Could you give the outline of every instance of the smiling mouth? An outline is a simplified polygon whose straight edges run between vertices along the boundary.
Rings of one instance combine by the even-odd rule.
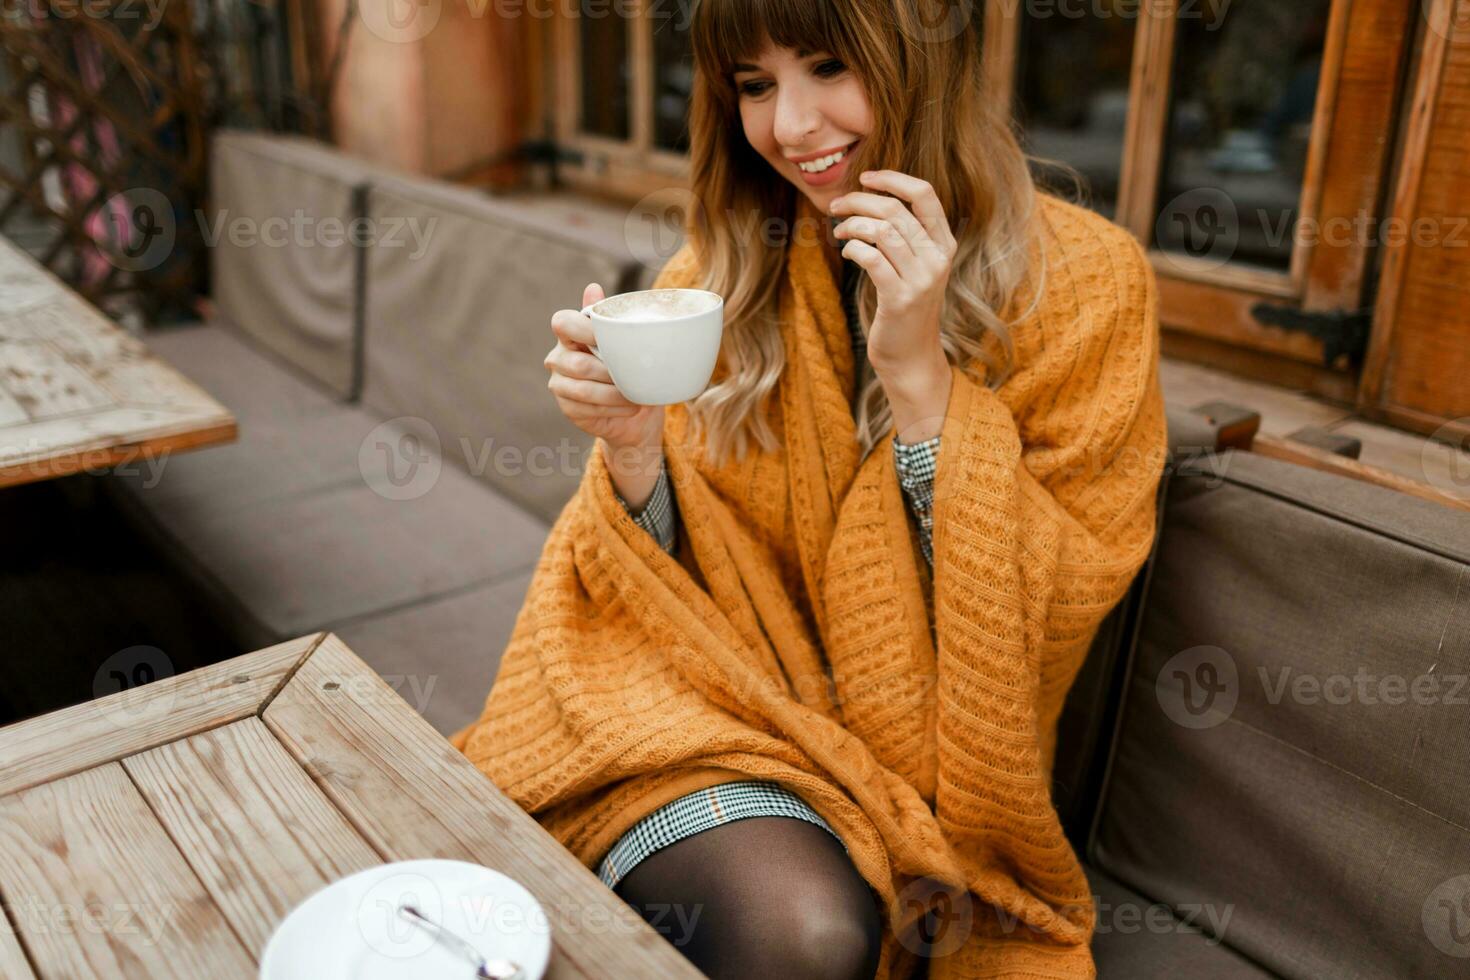
[[[797,163],[796,167],[805,173],[812,174],[820,174],[841,162],[852,150],[856,146],[858,141],[855,141],[843,149],[816,160]]]

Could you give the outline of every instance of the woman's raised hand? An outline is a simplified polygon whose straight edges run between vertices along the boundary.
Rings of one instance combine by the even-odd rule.
[[[634,449],[653,450],[661,445],[664,410],[662,406],[641,406],[628,401],[614,385],[605,364],[589,351],[595,340],[591,319],[578,309],[561,309],[551,317],[551,328],[558,341],[545,358],[544,365],[550,372],[548,386],[565,416],[581,430],[604,441],[614,450]],[[582,308],[604,299],[603,289],[593,282],[584,289]]]

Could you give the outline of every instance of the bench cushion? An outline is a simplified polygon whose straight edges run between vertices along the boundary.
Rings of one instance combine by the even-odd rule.
[[[451,734],[479,717],[531,580],[529,571],[404,609],[348,623],[337,630],[342,639],[442,734]]]
[[[548,521],[553,520],[578,484],[592,440],[565,419],[546,387],[545,357],[556,342],[548,323],[556,309],[579,307],[583,285],[596,280],[611,295],[633,281],[639,267],[618,240],[548,220],[532,206],[494,199],[473,190],[406,178],[375,182],[370,193],[370,214],[383,227],[411,215],[432,224],[421,253],[380,243],[368,251],[364,402],[384,415],[420,415],[440,427],[451,460]]]
[[[1095,867],[1085,867],[1097,907],[1097,921],[1092,947],[1099,980],[1147,980],[1151,978],[1187,978],[1191,980],[1272,980],[1273,975],[1194,926],[1225,921],[1227,932],[1229,909],[1188,908],[1177,915],[1166,906],[1146,899]]]
[[[301,137],[223,130],[213,137],[210,156],[210,226],[221,231],[210,252],[213,302],[244,332],[306,371],[343,399],[354,398],[357,390],[356,331],[358,249],[347,238],[348,223],[354,215],[353,187],[388,172],[347,156],[322,143]]]
[[[1142,895],[1167,903],[1233,907],[1225,942],[1258,964],[1285,977],[1446,975],[1470,951],[1461,920],[1470,895],[1470,797],[1464,791],[1465,761],[1470,755],[1470,525],[1463,513],[1357,481],[1233,450],[1183,465],[1172,478],[1160,543],[1124,693],[1119,727],[1089,860]]]
[[[437,458],[427,459],[412,482],[401,455],[429,444],[401,420],[382,423],[359,410],[325,400],[307,383],[214,324],[159,336],[158,352],[239,415],[239,442],[166,460],[160,474],[143,467],[119,476],[118,484],[175,545],[237,600],[275,638],[288,638],[509,579],[535,564],[547,525]],[[384,446],[393,457],[402,488],[385,481]],[[229,364],[228,384],[214,385],[221,362]],[[271,416],[271,405],[293,405],[297,411]]]

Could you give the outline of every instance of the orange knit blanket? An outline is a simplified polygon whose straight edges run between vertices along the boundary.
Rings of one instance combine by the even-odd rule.
[[[941,910],[949,928],[928,968],[930,977],[1093,977],[1091,890],[1050,801],[1050,774],[1058,713],[1099,625],[1147,558],[1154,536],[1155,493],[1167,447],[1159,377],[1157,303],[1152,271],[1132,236],[1081,208],[1042,196],[1036,220],[1047,269],[1041,303],[1013,329],[1017,370],[997,392],[985,387],[982,364],[956,366],[936,475],[932,581],[895,476],[890,435],[863,459],[850,410],[854,363],[837,286],[815,240],[792,244],[780,303],[788,362],[769,412],[785,446],[715,468],[702,458],[682,406],[669,409],[664,443],[683,530],[678,558],[663,552],[618,503],[600,453],[593,453],[582,483],[551,531],[482,717],[452,739],[461,751],[590,868],[635,821],[683,793],[738,777],[774,780],[803,797],[840,833],[858,870],[889,906],[881,977],[908,977],[918,969],[916,920],[927,907]],[[687,246],[659,276],[658,286],[695,285],[699,278]]]

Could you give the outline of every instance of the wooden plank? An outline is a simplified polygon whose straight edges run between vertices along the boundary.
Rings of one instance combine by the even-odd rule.
[[[1343,405],[1351,405],[1355,383],[1350,375],[1300,361],[1280,357],[1233,345],[1208,337],[1171,329],[1166,325],[1162,333],[1161,351],[1164,355],[1222,370],[1231,374],[1293,390],[1297,390]]]
[[[517,878],[545,907],[551,922],[555,949],[548,977],[698,977],[690,964],[435,731],[334,635],[328,635],[264,711],[263,720],[378,852],[393,859],[444,858],[475,862]]]
[[[39,974],[44,976],[165,978],[246,977],[253,974],[253,963],[120,766],[113,762],[0,799],[0,889]]]
[[[0,910],[0,976],[10,980],[35,980],[35,974],[24,952],[15,936],[15,924],[5,911]]]
[[[203,668],[0,728],[0,796],[12,793],[256,714],[323,636],[313,634]]]
[[[1356,479],[1400,492],[1448,507],[1470,513],[1470,498],[1462,499],[1432,486],[1387,470],[1338,455],[1316,447],[1272,436],[1257,436],[1250,450],[1257,454]]]
[[[1250,312],[1257,303],[1284,304],[1276,297],[1181,279],[1160,268],[1155,269],[1161,305],[1161,319],[1164,326],[1235,345],[1321,366],[1324,352],[1323,342],[1303,332],[1294,332],[1261,323]]]
[[[1424,32],[1411,105],[1399,156],[1400,169],[1389,214],[1406,220],[1419,213],[1419,196],[1423,186],[1429,148],[1434,132],[1439,93],[1450,49],[1449,32],[1430,29]],[[1392,336],[1397,326],[1400,300],[1406,288],[1407,265],[1411,254],[1411,242],[1402,239],[1384,248],[1369,348],[1360,381],[1359,406],[1366,409],[1376,407],[1384,401],[1384,385],[1392,349]],[[1448,23],[1459,0],[1427,0],[1426,16],[1429,24]]]
[[[1313,133],[1313,152],[1319,142],[1324,145],[1316,171],[1309,168],[1308,182],[1318,181],[1316,212],[1321,228],[1343,227],[1360,215],[1376,215],[1393,149],[1392,139],[1401,92],[1401,77],[1416,6],[1399,0],[1356,0],[1333,11],[1334,22],[1342,12],[1348,20],[1342,31],[1341,69],[1332,88],[1333,103],[1330,130],[1321,142]],[[1308,310],[1357,309],[1365,302],[1364,279],[1378,249],[1369,235],[1355,234],[1322,236],[1312,248],[1298,248],[1306,260],[1303,305]]]
[[[276,926],[292,908],[323,886],[349,874],[383,863],[381,858],[332,805],[258,718],[252,717],[123,759],[122,765],[248,951],[257,961]]]
[[[1297,219],[1298,225],[1314,226],[1319,217],[1324,187],[1328,142],[1339,121],[1336,114],[1347,44],[1351,10],[1354,5],[1350,0],[1335,0],[1330,5],[1329,18],[1319,71],[1311,132],[1302,178]],[[1293,245],[1290,261],[1290,278],[1299,296],[1303,292],[1315,246],[1297,241]]]
[[[1225,401],[1260,413],[1260,433],[1283,436],[1307,426],[1328,427],[1350,417],[1347,409],[1331,405],[1289,389],[1245,379],[1211,368],[1164,357],[1160,359],[1159,374],[1166,404],[1171,408],[1188,409],[1209,401]]]
[[[1168,123],[1169,91],[1178,18],[1177,0],[1162,0],[1158,3],[1143,4],[1140,9],[1130,85],[1130,109],[1127,123],[1116,215],[1117,223],[1133,232],[1144,246],[1153,245],[1157,210],[1158,187]]]
[[[1444,441],[1426,438],[1355,418],[1347,418],[1328,427],[1333,433],[1361,440],[1363,449],[1358,458],[1360,462],[1396,473],[1418,482],[1426,483],[1460,500],[1470,501],[1470,442],[1466,441],[1467,433],[1461,433],[1458,438]]]

